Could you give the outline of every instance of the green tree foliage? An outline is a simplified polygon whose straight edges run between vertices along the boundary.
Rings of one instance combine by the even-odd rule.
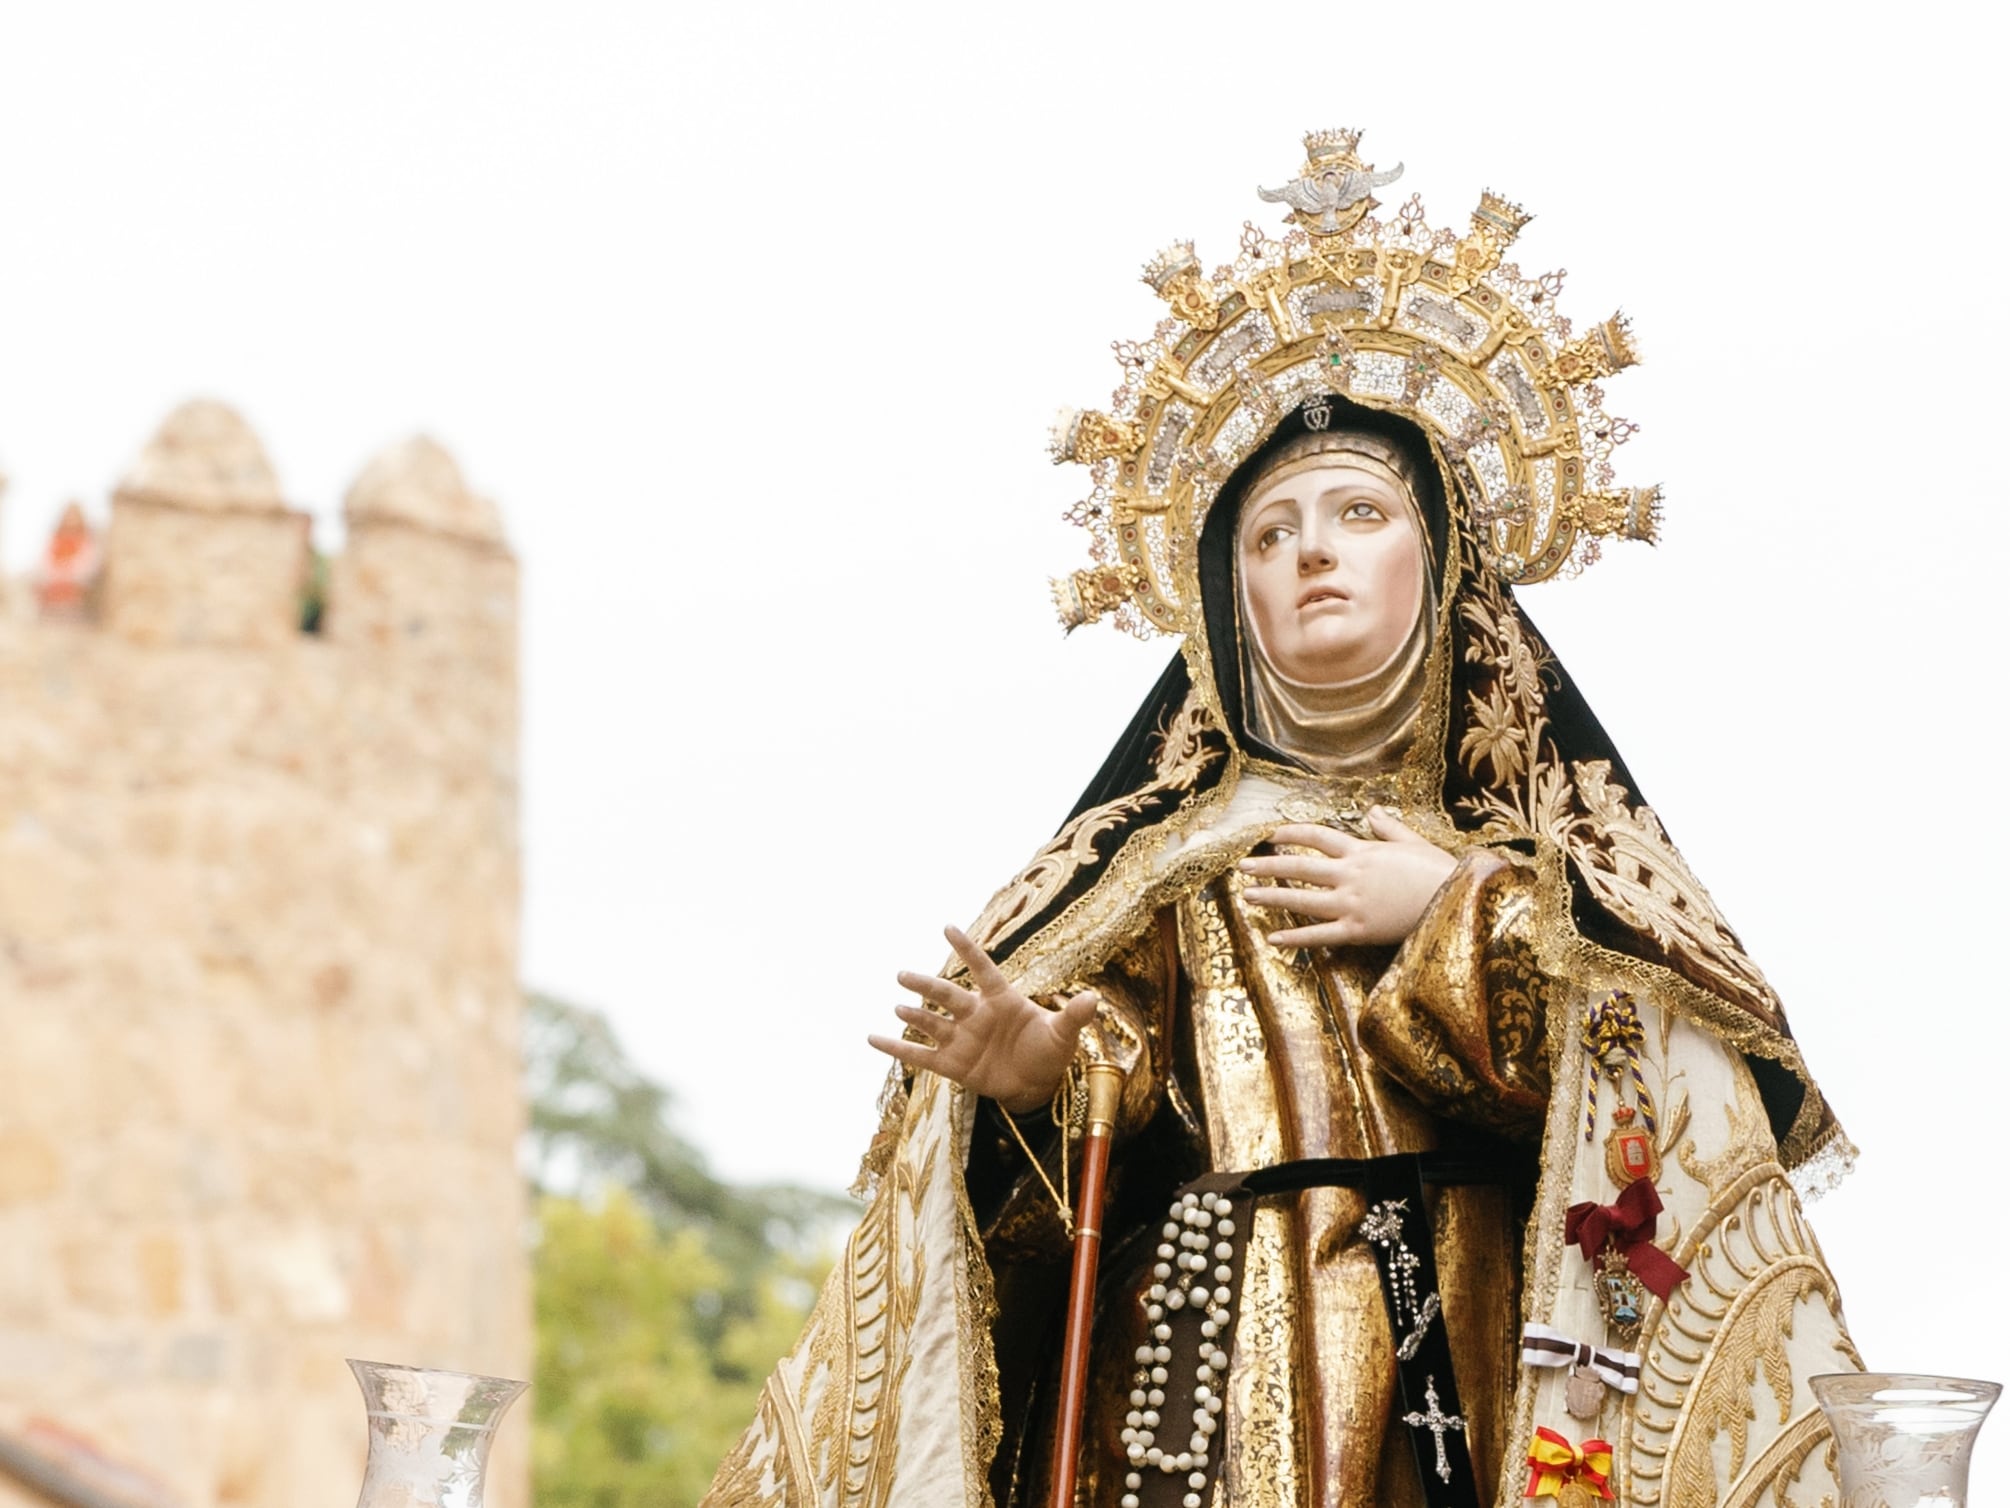
[[[700,1153],[671,1129],[668,1094],[630,1064],[604,1017],[546,996],[528,1000],[526,1054],[531,1102],[530,1171],[538,1196],[539,1232],[535,1277],[538,1346],[534,1427],[535,1501],[543,1508],[682,1508],[695,1502],[753,1412],[760,1383],[799,1330],[852,1206],[840,1197],[785,1186],[735,1187],[710,1174]]]

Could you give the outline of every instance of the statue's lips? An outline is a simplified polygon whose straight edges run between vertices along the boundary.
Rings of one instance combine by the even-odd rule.
[[[1297,603],[1298,608],[1303,609],[1324,603],[1347,604],[1351,601],[1350,595],[1340,588],[1328,586],[1318,586],[1310,589],[1301,595]]]

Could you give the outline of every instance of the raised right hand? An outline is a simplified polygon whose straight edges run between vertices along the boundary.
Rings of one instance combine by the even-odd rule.
[[[962,988],[938,977],[903,971],[896,976],[900,985],[927,1000],[936,1010],[910,1005],[895,1006],[895,1015],[927,1038],[925,1043],[870,1034],[870,1045],[908,1066],[937,1073],[997,1102],[1008,1111],[1019,1115],[1048,1102],[1059,1088],[1084,1026],[1093,1018],[1099,997],[1093,989],[1078,993],[1055,1011],[1037,1004],[1009,982],[986,952],[953,926],[944,936],[969,969],[974,990]]]

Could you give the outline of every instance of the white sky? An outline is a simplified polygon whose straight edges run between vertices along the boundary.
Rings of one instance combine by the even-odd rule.
[[[341,492],[374,450],[425,428],[500,502],[525,566],[525,979],[608,1011],[724,1172],[842,1184],[870,1130],[880,1067],[862,1037],[887,1021],[895,968],[935,966],[942,922],[968,919],[1060,819],[1172,648],[1054,629],[1044,579],[1080,564],[1084,538],[1058,521],[1082,481],[1043,456],[1051,411],[1107,398],[1112,338],[1147,335],[1159,312],[1135,271],[1164,241],[1191,235],[1211,267],[1299,160],[1304,128],[1346,123],[1451,225],[1489,185],[1537,212],[1514,254],[1527,270],[1569,265],[1564,307],[1582,324],[1624,304],[1648,363],[1609,385],[1612,408],[1647,427],[1620,455],[1622,480],[1668,484],[1666,542],[1526,596],[1682,847],[1773,979],[1866,1161],[1817,1218],[1871,1364],[1991,1375],[2010,1370],[2010,1330],[1995,1278],[2008,1221],[1982,1201],[2002,1183],[2004,796],[1979,778],[2000,759],[2001,652],[1990,648],[2007,533],[1996,447],[2004,407],[1997,42],[1957,7],[1450,5],[1438,30],[1402,24],[1424,7],[951,6],[227,5],[11,6],[0,23],[0,438],[6,562],[21,570],[66,496],[94,508],[171,405],[201,393],[239,405],[332,544]],[[1985,1442],[1976,1491],[2010,1478]]]

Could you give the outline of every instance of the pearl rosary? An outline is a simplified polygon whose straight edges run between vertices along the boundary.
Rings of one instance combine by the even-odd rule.
[[[1229,1359],[1226,1347],[1231,1316],[1235,1222],[1231,1198],[1211,1192],[1183,1194],[1170,1206],[1145,1299],[1150,1341],[1138,1347],[1129,1410],[1121,1436],[1129,1461],[1119,1508],[1139,1508],[1144,1471],[1154,1469],[1165,1475],[1188,1473],[1182,1508],[1201,1508],[1212,1441],[1219,1427]],[[1183,1449],[1169,1449],[1159,1443],[1172,1351],[1170,1314],[1189,1309],[1202,1315],[1198,1356],[1190,1398],[1193,1430]]]

